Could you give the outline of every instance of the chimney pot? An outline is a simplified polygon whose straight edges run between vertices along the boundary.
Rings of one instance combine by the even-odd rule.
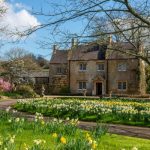
[[[57,46],[55,43],[53,46],[53,53],[56,54]]]
[[[109,35],[108,40],[108,44],[111,45],[112,43],[112,35]]]
[[[72,45],[71,46],[72,48],[78,45],[78,39],[72,38],[72,42],[71,40]]]

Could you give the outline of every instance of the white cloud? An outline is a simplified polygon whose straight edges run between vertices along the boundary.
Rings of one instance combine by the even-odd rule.
[[[14,7],[16,7],[18,9],[22,9],[31,10],[31,7],[28,6],[24,4],[20,3],[15,3]]]
[[[24,5],[20,3],[16,3],[12,4],[5,2],[1,3],[0,4],[0,5],[7,8],[7,12],[1,17],[0,26],[7,26],[7,29],[10,31],[15,31],[17,29],[19,31],[23,31],[36,26],[39,25],[40,25],[40,23],[36,17],[31,14],[27,11],[25,6]]]
[[[0,0],[0,3],[4,2],[4,0]]]

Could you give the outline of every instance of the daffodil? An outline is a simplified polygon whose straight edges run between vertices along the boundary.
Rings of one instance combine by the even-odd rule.
[[[10,111],[11,107],[9,106],[10,107],[6,108],[6,112],[8,113]]]
[[[57,138],[58,137],[57,133],[54,133],[53,132],[52,137]]]
[[[88,133],[86,133],[86,138],[90,137],[90,134]]]
[[[19,122],[20,120],[20,118],[16,118],[15,121],[15,122]]]
[[[25,142],[24,145],[25,150],[29,150],[29,148],[26,144]]]
[[[43,125],[46,123],[42,120],[41,123]]]
[[[89,137],[88,140],[89,144],[92,144],[93,141],[91,137]]]
[[[10,123],[13,121],[10,119],[7,121]]]
[[[137,147],[133,147],[132,150],[138,150],[138,148]]]
[[[3,144],[2,140],[1,142],[0,140],[0,146]]]
[[[41,144],[42,141],[40,140],[34,140],[34,143],[37,145]]]
[[[67,142],[65,137],[61,137],[60,139],[61,143],[66,144]]]
[[[96,149],[97,145],[96,141],[94,141],[92,145],[92,149]]]
[[[10,138],[10,143],[14,143],[14,138]]]

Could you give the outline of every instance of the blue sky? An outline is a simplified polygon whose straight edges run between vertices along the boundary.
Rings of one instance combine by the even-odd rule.
[[[23,24],[29,23],[30,22],[36,24],[45,22],[45,18],[41,16],[36,16],[30,13],[31,10],[40,11],[41,9],[41,8],[45,11],[49,11],[51,8],[51,6],[46,3],[46,0],[9,0],[8,2],[7,0],[7,5],[10,5],[9,8],[12,9],[8,17],[9,18],[7,22],[11,25],[12,24],[16,24],[16,27],[19,28]],[[8,44],[1,48],[0,52],[3,53],[8,50],[14,47],[19,47],[24,48],[24,49],[37,55],[40,55],[45,56],[46,59],[50,59],[50,55],[52,52],[52,48],[51,50],[52,45],[49,45],[49,48],[45,49],[39,47],[41,46],[36,43],[39,41],[43,41],[44,39],[49,42],[51,43],[51,39],[53,42],[53,38],[48,30],[39,30],[30,36],[26,39],[18,43]],[[80,21],[76,21],[76,22],[64,24],[66,25],[61,28],[65,31],[66,30],[73,31],[73,33],[77,33],[80,32],[82,25],[83,22]],[[63,0],[57,0],[54,2],[58,2],[58,4],[63,3]],[[18,18],[18,20],[16,20],[16,22],[11,21],[17,18],[14,17],[19,17]],[[56,36],[56,41],[58,37],[59,36]],[[19,19],[22,21],[18,21]],[[24,20],[21,19],[25,18],[24,19]],[[18,24],[16,23],[19,22]]]

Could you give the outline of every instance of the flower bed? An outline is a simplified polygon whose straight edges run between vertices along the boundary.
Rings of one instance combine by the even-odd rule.
[[[52,149],[61,150],[65,150],[73,149],[71,150],[84,149],[89,150],[94,149],[92,150],[97,149],[99,138],[106,133],[105,127],[98,125],[96,131],[95,129],[90,132],[84,131],[77,128],[78,120],[79,119],[68,119],[64,121],[56,119],[49,121],[45,121],[42,114],[38,113],[36,113],[34,120],[30,122],[23,118],[19,118],[19,117],[15,118],[9,114],[9,107],[5,112],[1,112],[0,115],[0,130],[2,125],[5,129],[7,126],[7,130],[1,132],[0,135],[0,149],[3,150],[14,150],[18,149],[18,148],[15,142],[15,138],[22,133],[27,130],[31,130],[34,138],[34,134],[48,134],[51,141],[52,146],[50,148],[50,144],[46,144],[46,140],[41,138],[35,139],[33,140],[31,146],[26,143],[20,143],[20,149],[23,150],[23,149],[28,150],[54,150]],[[9,134],[12,133],[14,134]]]
[[[95,100],[90,100],[70,99],[27,99],[25,100],[19,100],[15,106],[15,108],[21,111],[25,111],[33,113],[38,112],[48,116],[59,117],[64,118],[68,117],[73,118],[78,118],[81,120],[90,120],[95,121],[100,120],[106,122],[123,122],[127,123],[131,122],[137,124],[147,124],[147,126],[150,122],[150,103],[148,102],[138,102],[114,100],[106,100],[108,101],[102,100],[103,101]]]
[[[122,136],[105,134],[107,130],[106,130],[105,126],[98,124],[96,128],[90,131],[84,131],[77,128],[78,119],[70,119],[68,118],[64,121],[56,119],[49,121],[45,121],[42,114],[36,113],[35,117],[32,121],[28,121],[24,118],[14,117],[9,113],[10,107],[4,112],[0,112],[0,149],[3,150],[78,150],[82,149],[89,150],[100,150],[98,149],[109,150],[123,149],[134,150],[149,150],[150,141],[148,140],[141,139]],[[13,113],[17,113],[14,110]]]

